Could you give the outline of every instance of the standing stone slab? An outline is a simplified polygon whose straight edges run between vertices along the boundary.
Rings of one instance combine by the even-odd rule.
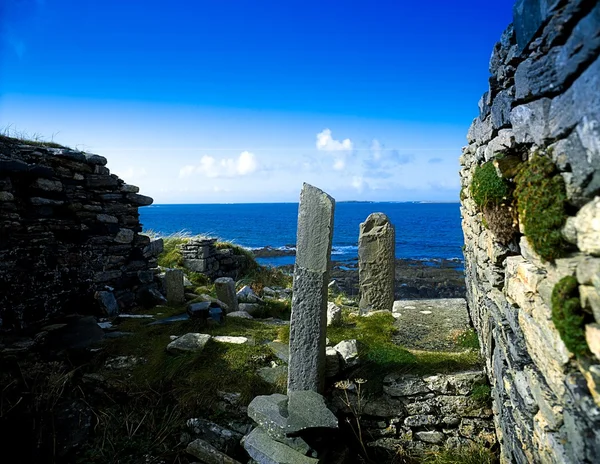
[[[176,269],[170,269],[165,272],[165,277],[164,282],[167,301],[170,304],[180,304],[185,302],[184,285],[184,275],[182,270]]]
[[[217,299],[222,301],[228,306],[227,313],[232,312],[238,311],[238,301],[235,289],[235,283],[233,279],[229,277],[222,277],[214,280]]]
[[[297,235],[297,249],[294,275],[292,309],[290,324],[290,355],[288,381],[288,391],[310,390],[322,393],[324,385],[325,361],[325,344],[327,301],[327,286],[329,282],[329,273],[333,228],[335,200],[319,189],[304,183],[300,198]]]
[[[360,224],[359,247],[358,251],[359,261],[359,290],[360,294],[359,307],[361,314],[379,310],[392,310],[394,299],[395,249],[395,228],[384,213],[374,213],[369,215],[365,222]]]

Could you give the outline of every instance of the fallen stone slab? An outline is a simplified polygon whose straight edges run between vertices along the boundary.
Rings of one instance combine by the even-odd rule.
[[[202,439],[196,439],[187,445],[186,452],[199,459],[206,464],[241,464],[236,460],[223,453]]]
[[[172,341],[167,347],[167,351],[174,354],[193,352],[199,352],[203,350],[206,344],[211,338],[211,336],[207,334],[193,333],[188,333]]]
[[[287,428],[286,428],[288,436],[296,434],[301,431],[314,428],[327,428],[338,429],[338,419],[327,407],[323,396],[316,392],[308,390],[302,391],[288,391],[288,403],[287,407],[288,413]]]
[[[236,311],[234,312],[228,313],[227,316],[229,318],[237,318],[250,319],[254,319],[252,316],[245,311]]]
[[[246,337],[240,336],[214,336],[213,339],[214,341],[222,343],[239,344],[248,344],[250,340]]]
[[[288,446],[273,439],[263,430],[258,426],[248,435],[242,440],[243,446],[251,457],[260,464],[318,464],[319,460],[304,455]]]
[[[288,408],[287,409],[288,398],[286,395],[278,394],[261,395],[254,398],[248,406],[248,416],[252,419],[273,438],[286,439],[287,428]]]

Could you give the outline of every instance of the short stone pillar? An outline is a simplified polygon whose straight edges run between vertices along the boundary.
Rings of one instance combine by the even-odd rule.
[[[292,308],[290,324],[290,354],[288,376],[288,392],[307,390],[323,393],[324,386],[327,309],[327,286],[329,282],[330,259],[333,231],[335,200],[319,189],[305,183],[300,196],[293,289]]]
[[[394,300],[395,254],[395,228],[384,213],[371,213],[365,222],[360,224],[358,255],[359,269],[359,309],[361,314],[379,310],[392,310]]]
[[[235,287],[235,283],[233,279],[229,277],[221,277],[214,281],[217,299],[221,301],[227,305],[226,313],[234,312],[238,311],[238,299],[236,293]]]
[[[182,270],[176,269],[169,269],[165,271],[164,284],[167,302],[170,304],[181,304],[185,302],[184,285],[184,274]]]

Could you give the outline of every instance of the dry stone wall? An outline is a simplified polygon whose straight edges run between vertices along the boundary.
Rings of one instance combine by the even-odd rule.
[[[138,188],[127,184],[109,171],[106,158],[63,148],[51,148],[26,145],[15,139],[0,136],[0,329],[20,329],[58,314],[103,312],[113,315],[123,308],[151,299],[156,287],[153,268],[157,265],[156,255],[162,251],[162,240],[152,242],[150,238],[141,234],[142,227],[139,221],[138,207],[152,204],[152,198],[138,194]]]
[[[468,131],[468,144],[461,157],[461,194],[468,303],[471,317],[480,337],[493,392],[495,419],[504,463],[597,463],[600,448],[600,218],[600,3],[593,1],[518,0],[512,22],[494,48],[490,62],[490,87],[479,102],[480,113]]]

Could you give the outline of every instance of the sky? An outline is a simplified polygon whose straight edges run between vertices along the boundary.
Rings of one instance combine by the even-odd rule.
[[[108,169],[159,203],[297,202],[303,182],[312,183],[340,201],[459,201],[458,161],[470,122],[478,113],[477,102],[488,86],[488,64],[493,46],[512,19],[512,1],[432,0],[423,3],[398,1],[228,0],[165,1],[111,0],[0,0],[0,132],[50,140],[108,158]]]

